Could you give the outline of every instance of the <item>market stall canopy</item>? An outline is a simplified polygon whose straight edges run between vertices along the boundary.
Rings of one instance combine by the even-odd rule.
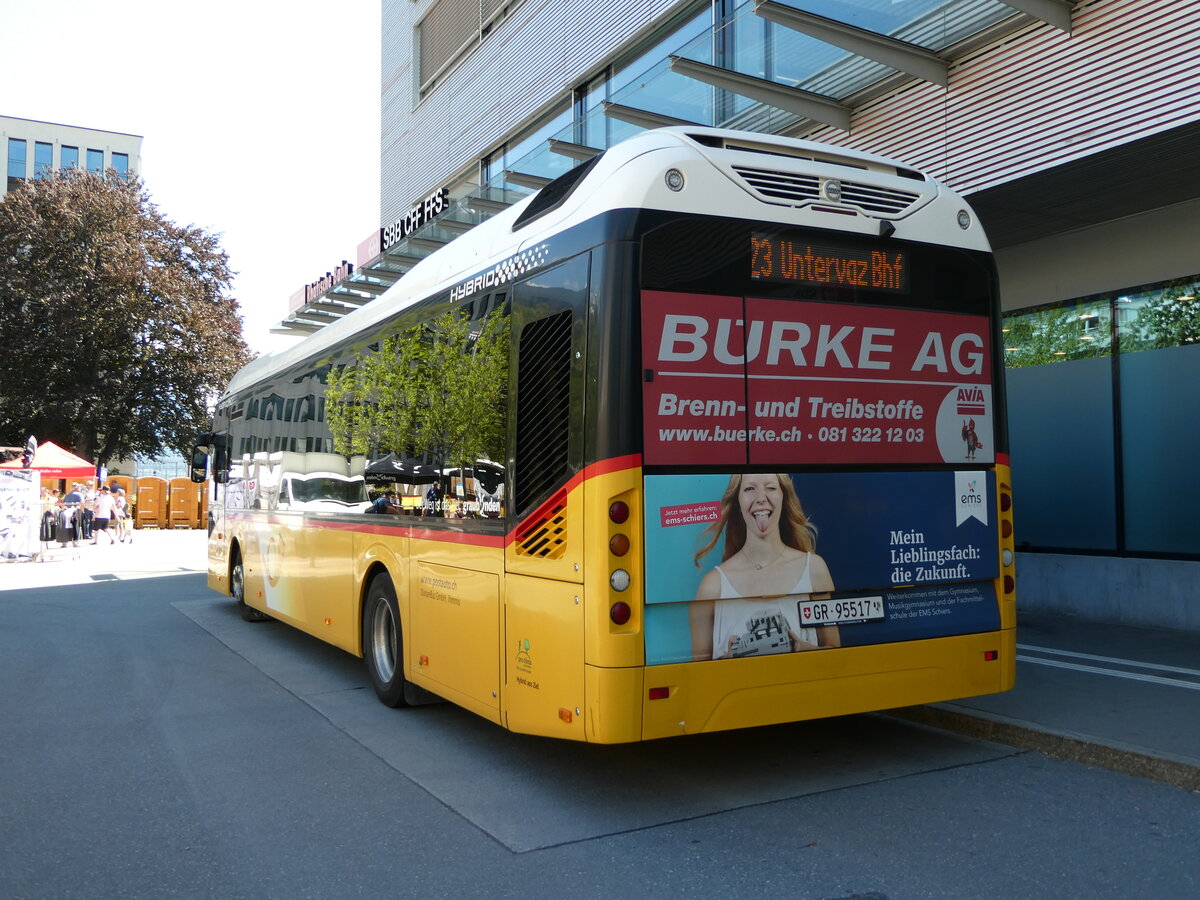
[[[440,479],[438,470],[426,465],[418,465],[389,452],[387,456],[367,463],[364,473],[365,479],[368,484],[378,485],[395,483],[412,484],[432,483]]]
[[[51,442],[47,441],[38,446],[32,460],[31,469],[39,471],[42,477],[70,479],[81,479],[94,478],[96,473],[95,466],[86,460],[81,458]],[[0,468],[13,469],[23,469],[21,458],[0,464]]]

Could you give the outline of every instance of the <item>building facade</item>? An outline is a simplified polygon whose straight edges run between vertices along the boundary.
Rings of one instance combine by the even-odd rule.
[[[41,178],[46,173],[66,168],[78,167],[93,172],[102,172],[111,168],[123,175],[140,171],[141,136],[11,117],[0,116],[0,136],[6,155],[6,177],[1,195],[14,188],[20,181]]]
[[[383,0],[381,227],[360,246],[357,272],[281,324],[284,330],[311,330],[380,292],[418,260],[487,216],[638,130],[665,124],[717,125],[817,140],[900,158],[968,195],[997,253],[1007,325],[1008,393],[1023,607],[1200,631],[1200,516],[1200,485],[1187,464],[1200,436],[1200,347],[1200,142],[1200,4],[1186,0],[665,0],[552,4],[522,0]]]

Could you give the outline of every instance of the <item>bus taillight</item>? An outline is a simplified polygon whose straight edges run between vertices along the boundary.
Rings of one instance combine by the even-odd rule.
[[[629,604],[619,600],[610,607],[610,619],[617,625],[624,625],[628,623],[632,616],[632,610]]]
[[[628,520],[630,511],[628,505],[623,501],[618,501],[613,502],[610,506],[609,511],[609,517],[612,522],[616,524],[623,524]]]

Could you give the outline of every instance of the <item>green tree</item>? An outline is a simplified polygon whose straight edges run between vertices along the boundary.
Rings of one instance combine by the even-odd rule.
[[[480,320],[452,311],[383,340],[376,350],[363,351],[352,363],[330,373],[327,382],[327,419],[333,435],[335,451],[348,455],[381,455],[391,452],[410,457],[430,456],[440,465],[470,466],[477,459],[503,457],[506,408],[504,400],[508,376],[508,318],[499,310]]]
[[[1121,343],[1122,352],[1200,344],[1200,304],[1197,300],[1200,285],[1195,278],[1185,278],[1168,283],[1138,309],[1136,319],[1130,324],[1122,328]]]
[[[1108,355],[1111,349],[1110,321],[1106,306],[1094,305],[1051,307],[1006,316],[1003,321],[1005,352],[1004,364],[1009,368],[1014,368]]]
[[[0,386],[0,435],[13,443],[28,433],[55,441],[96,462],[189,448],[196,433],[206,429],[216,392],[251,356],[243,339],[237,301],[229,294],[233,274],[217,237],[196,226],[180,226],[168,220],[150,200],[140,179],[69,169],[23,183],[0,202]]]

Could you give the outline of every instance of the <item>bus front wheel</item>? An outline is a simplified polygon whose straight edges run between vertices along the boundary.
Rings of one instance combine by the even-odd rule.
[[[232,552],[230,571],[230,591],[237,604],[242,619],[249,622],[266,621],[271,618],[267,614],[247,605],[245,601],[245,572],[239,549],[235,548]]]
[[[403,645],[397,599],[390,577],[382,572],[373,578],[368,589],[362,619],[362,640],[363,652],[374,689],[381,702],[390,707],[400,707],[409,705],[405,697],[407,684],[403,672]]]

